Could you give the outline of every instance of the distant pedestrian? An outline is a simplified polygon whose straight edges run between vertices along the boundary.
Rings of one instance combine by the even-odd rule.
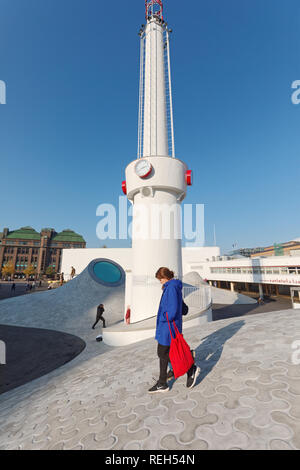
[[[61,273],[60,278],[60,286],[63,286],[64,282],[64,273]]]
[[[36,285],[35,281],[33,281],[32,286],[33,289],[35,289]]]
[[[131,312],[130,306],[128,306],[127,309],[125,317],[125,322],[128,326],[130,324],[130,320]]]
[[[72,265],[71,272],[71,279],[73,279],[75,277],[76,273],[76,271],[74,267]]]
[[[102,304],[100,304],[97,309],[96,321],[93,326],[92,329],[95,329],[95,327],[98,323],[101,320],[103,324],[103,328],[106,328],[106,325],[105,320],[103,316],[104,311],[104,305]]]
[[[264,305],[264,300],[262,296],[260,296],[258,300],[258,304],[260,305]]]
[[[11,292],[15,292],[16,288],[16,284],[14,282],[11,287]]]

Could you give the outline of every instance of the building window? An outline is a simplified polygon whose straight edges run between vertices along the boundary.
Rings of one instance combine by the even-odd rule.
[[[289,274],[296,274],[296,267],[290,267],[289,269],[288,267]]]

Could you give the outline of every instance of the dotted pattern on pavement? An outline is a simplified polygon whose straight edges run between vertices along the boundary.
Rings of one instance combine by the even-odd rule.
[[[95,332],[85,332],[85,340],[89,334],[89,341],[84,352],[70,363],[43,377],[5,394],[0,397],[0,449],[50,449],[96,449],[130,450],[139,449],[161,450],[236,449],[252,450],[257,449],[300,449],[300,365],[292,364],[293,342],[300,339],[300,312],[289,310],[215,322],[185,332],[185,338],[196,353],[196,362],[202,369],[194,389],[187,390],[184,377],[170,383],[170,392],[151,396],[147,392],[158,376],[158,361],[156,355],[156,343],[152,340],[119,349],[113,349],[95,341]]]

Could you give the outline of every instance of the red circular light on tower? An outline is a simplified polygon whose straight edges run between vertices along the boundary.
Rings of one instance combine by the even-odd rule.
[[[127,186],[126,181],[123,181],[122,184],[122,190],[125,195],[127,195]]]
[[[188,170],[186,173],[186,182],[188,186],[192,186],[193,182],[193,174],[192,170]]]

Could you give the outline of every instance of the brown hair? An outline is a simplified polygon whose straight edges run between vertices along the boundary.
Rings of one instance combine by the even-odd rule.
[[[174,272],[169,270],[169,269],[165,267],[161,267],[157,272],[155,276],[156,278],[160,280],[162,279],[166,279],[170,280],[174,278]]]

